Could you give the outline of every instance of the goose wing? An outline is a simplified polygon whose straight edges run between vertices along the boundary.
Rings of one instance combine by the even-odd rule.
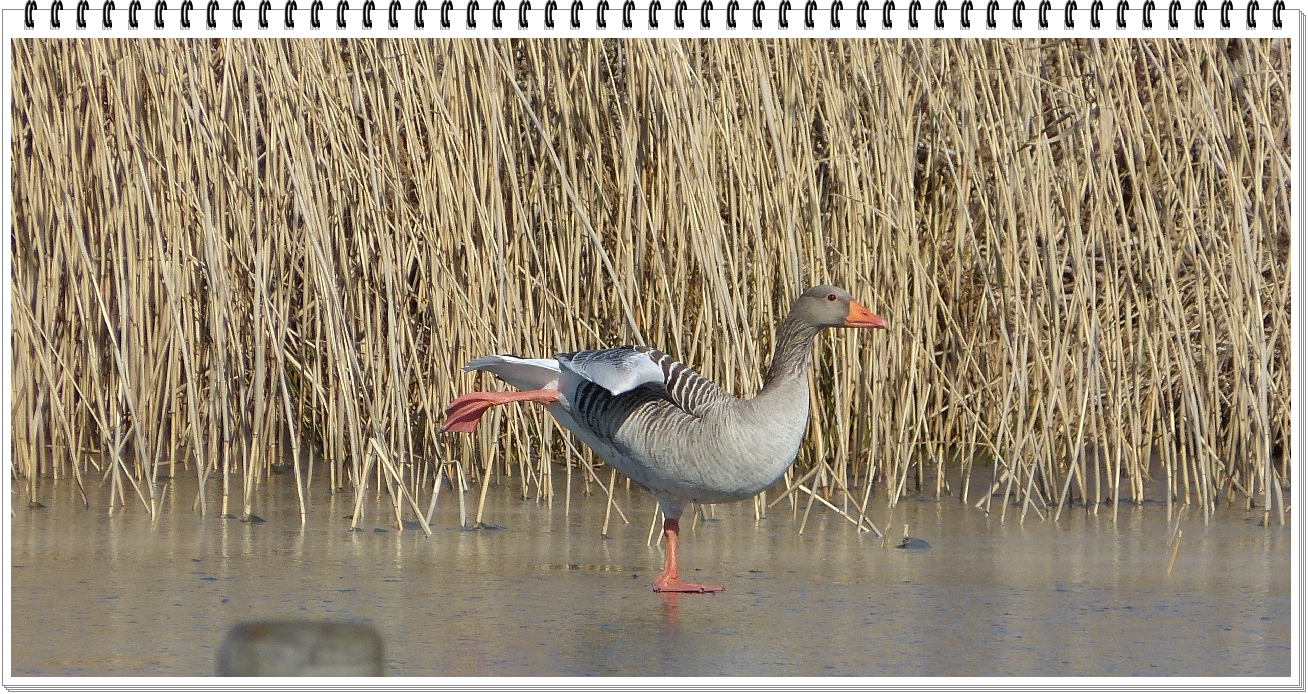
[[[697,417],[702,415],[707,406],[731,396],[714,383],[668,355],[650,347],[625,345],[617,348],[581,351],[556,355],[556,359],[561,371],[570,372],[585,380],[605,388],[615,397],[643,386],[654,391],[687,413]]]
[[[535,390],[545,388],[558,388],[560,369],[558,362],[553,359],[527,359],[506,355],[488,355],[473,360],[463,367],[464,372],[479,370],[489,371],[502,380],[521,390]]]

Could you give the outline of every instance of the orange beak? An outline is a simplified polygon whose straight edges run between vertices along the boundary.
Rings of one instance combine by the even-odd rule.
[[[848,313],[844,320],[844,327],[871,329],[879,328],[883,329],[887,327],[886,321],[881,317],[873,313],[865,307],[856,302],[851,300]]]

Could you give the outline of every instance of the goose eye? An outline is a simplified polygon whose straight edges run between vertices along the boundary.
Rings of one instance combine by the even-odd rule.
[[[837,298],[836,294],[832,293],[829,293],[826,297],[828,301],[835,301]]]

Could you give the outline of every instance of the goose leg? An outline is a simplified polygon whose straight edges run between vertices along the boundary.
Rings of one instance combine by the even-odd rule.
[[[554,388],[528,391],[480,392],[469,393],[454,400],[446,409],[447,420],[440,431],[451,431],[466,433],[473,431],[486,411],[493,406],[517,402],[535,402],[548,405],[558,398],[560,392]]]
[[[679,518],[667,518],[664,524],[665,554],[665,566],[663,572],[654,580],[653,591],[659,592],[708,593],[722,592],[725,588],[721,585],[705,584],[698,584],[682,581],[677,578],[676,545],[679,532]]]

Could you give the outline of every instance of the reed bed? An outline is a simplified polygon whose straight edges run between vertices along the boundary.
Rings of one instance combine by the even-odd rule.
[[[891,322],[886,333],[831,332],[819,341],[809,436],[785,484],[754,507],[827,508],[859,524],[917,487],[1007,517],[1057,518],[1068,510],[1144,502],[1147,483],[1166,490],[1167,514],[1192,505],[1203,518],[1232,500],[1284,520],[1283,485],[1289,485],[1290,54],[1288,41],[521,41],[21,40],[13,41],[13,475],[35,495],[39,476],[111,485],[116,505],[136,497],[154,514],[164,479],[190,474],[198,480],[197,513],[251,513],[251,493],[275,468],[292,468],[297,483],[354,494],[359,526],[367,489],[384,493],[384,514],[425,524],[446,487],[470,523],[489,483],[519,484],[523,497],[567,509],[574,474],[609,499],[620,479],[536,407],[490,413],[474,436],[439,435],[444,407],[461,392],[501,386],[459,368],[483,353],[534,355],[631,342],[655,344],[741,395],[760,387],[777,323],[801,288],[820,281],[842,285]]]

